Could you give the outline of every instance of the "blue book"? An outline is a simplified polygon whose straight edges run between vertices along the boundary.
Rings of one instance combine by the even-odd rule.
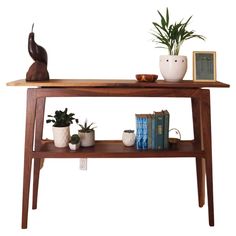
[[[163,134],[164,120],[163,112],[154,112],[155,117],[155,121],[156,137],[156,142],[155,149],[159,150],[163,150],[164,146],[164,141],[163,143],[164,138]]]
[[[169,112],[167,110],[163,110],[165,111],[162,111],[164,116],[164,127],[163,132],[164,138],[163,136],[164,141],[163,139],[164,145],[163,143],[164,149],[168,149],[169,147],[169,141],[168,143],[169,135]]]
[[[143,150],[147,150],[148,148],[148,116],[146,115],[142,115],[141,120],[142,118],[142,129],[143,127],[142,133],[143,131],[142,135],[143,133],[142,142],[142,148]]]
[[[155,119],[155,115],[153,114],[151,115],[152,125],[152,135],[151,133],[152,139],[152,148],[153,150],[156,149],[156,145],[157,147],[156,142],[156,130],[155,126],[156,128]]]
[[[136,149],[138,150],[142,150],[143,146],[143,139],[142,141],[143,135],[143,130],[142,119],[141,115],[137,114],[136,115]]]

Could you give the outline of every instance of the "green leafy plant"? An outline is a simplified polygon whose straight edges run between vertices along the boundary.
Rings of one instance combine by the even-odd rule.
[[[79,131],[83,133],[89,133],[93,131],[95,131],[93,130],[97,127],[93,127],[91,126],[95,124],[94,123],[90,123],[89,126],[86,118],[84,125],[80,124],[79,125],[81,129]]]
[[[152,34],[154,37],[153,42],[154,42],[163,46],[156,46],[159,48],[167,48],[169,52],[170,55],[178,55],[180,50],[180,48],[184,41],[188,40],[192,38],[198,38],[204,40],[205,40],[205,37],[201,35],[195,34],[195,31],[189,31],[186,29],[192,17],[192,16],[188,18],[189,19],[185,22],[184,23],[182,19],[179,23],[175,22],[174,24],[170,24],[169,19],[169,11],[167,7],[165,17],[159,12],[161,11],[157,11],[160,17],[160,23],[154,22],[153,23],[154,27],[155,27]]]
[[[66,127],[73,123],[74,120],[77,124],[78,123],[78,119],[74,118],[75,113],[67,113],[68,109],[66,107],[64,111],[58,110],[54,112],[56,113],[52,116],[53,115],[48,115],[48,117],[52,119],[46,119],[46,123],[50,123],[52,122],[54,127]]]
[[[78,144],[80,142],[80,138],[78,134],[73,134],[70,139],[70,143],[73,144]]]

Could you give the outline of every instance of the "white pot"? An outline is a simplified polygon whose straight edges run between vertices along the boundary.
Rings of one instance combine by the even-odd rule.
[[[80,142],[77,144],[75,144],[69,143],[69,146],[70,150],[74,151],[78,150],[80,146]]]
[[[82,147],[87,147],[94,146],[95,144],[95,132],[93,131],[87,133],[85,132],[81,132],[79,131],[80,143]]]
[[[122,135],[122,141],[125,146],[133,146],[135,143],[135,136],[134,132],[128,132],[124,131]]]
[[[54,144],[55,146],[60,148],[67,147],[70,139],[70,133],[69,126],[65,127],[53,127],[53,132]]]
[[[182,80],[187,70],[187,58],[186,56],[170,55],[161,55],[160,58],[159,67],[160,65],[160,71],[163,77],[166,81],[173,82],[177,82]]]

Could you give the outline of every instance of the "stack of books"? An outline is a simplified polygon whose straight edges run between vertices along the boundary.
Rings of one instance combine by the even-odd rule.
[[[159,150],[168,149],[169,147],[168,139],[169,137],[169,113],[167,110],[163,110],[159,112],[155,112],[152,114],[136,114],[136,149],[139,150],[146,150],[150,149],[155,150]]]

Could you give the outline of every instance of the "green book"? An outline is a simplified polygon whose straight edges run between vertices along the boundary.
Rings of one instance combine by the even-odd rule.
[[[148,149],[152,149],[152,116],[153,115],[149,114],[147,116],[148,121],[147,119],[148,125]]]
[[[156,144],[155,149],[159,150],[163,150],[164,146],[164,141],[163,143],[164,135],[163,137],[164,123],[164,117],[163,112],[154,112],[155,117],[155,121],[156,137]]]
[[[169,147],[169,141],[168,143],[169,135],[169,112],[166,110],[161,111],[163,112],[164,118],[164,122],[163,137],[163,145],[164,149],[168,149]]]

